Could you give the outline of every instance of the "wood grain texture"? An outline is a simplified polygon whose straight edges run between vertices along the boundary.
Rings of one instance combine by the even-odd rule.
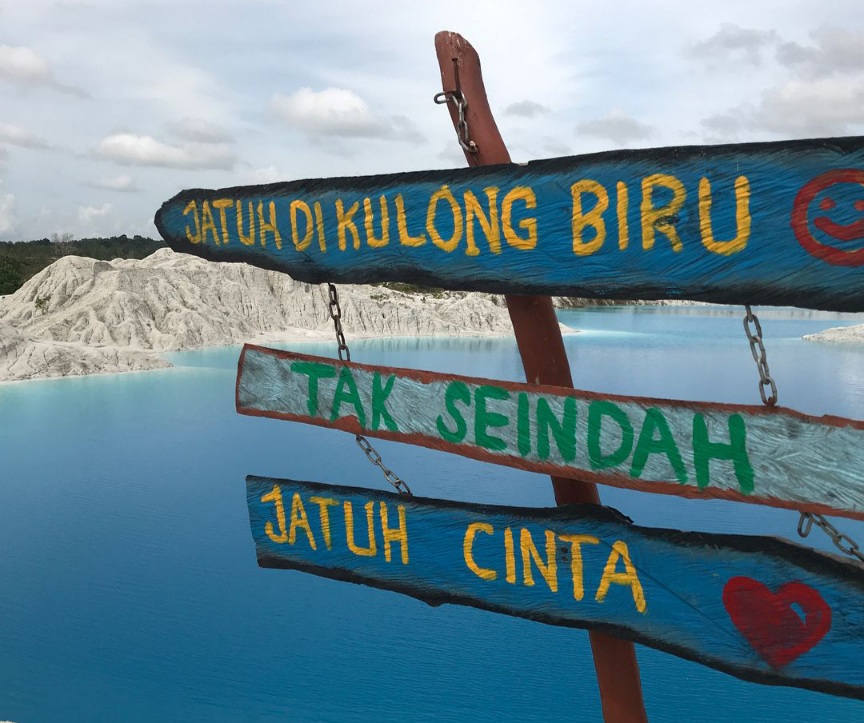
[[[468,40],[457,33],[442,31],[435,35],[435,49],[441,75],[441,87],[445,94],[456,89],[468,104],[459,113],[453,101],[446,104],[458,138],[460,131],[460,114],[470,133],[471,146],[463,150],[468,166],[475,167],[512,162],[490,108],[482,75],[479,55]],[[526,376],[532,382],[569,387],[573,386],[563,341],[550,296],[506,294],[505,298]],[[598,630],[588,632],[600,696],[603,718],[606,723],[647,723],[636,651],[632,642],[610,636]],[[551,476],[556,503],[600,503],[600,498],[596,486],[590,482]]]
[[[433,604],[456,603],[555,625],[599,630],[674,654],[756,683],[796,686],[864,700],[864,572],[854,564],[793,544],[766,537],[716,535],[637,527],[616,511],[591,505],[536,509],[485,506],[410,497],[363,489],[247,476],[247,500],[259,566],[292,569],[403,593]]]
[[[864,519],[864,422],[835,417],[813,417],[787,409],[605,395],[557,387],[506,382],[412,370],[371,366],[246,345],[237,364],[236,407],[243,414],[295,421],[438,449],[485,461],[614,486],[703,499],[724,499]]]
[[[360,283],[403,281],[449,288],[516,294],[544,294],[616,299],[692,299],[723,303],[785,305],[844,311],[864,311],[864,138],[837,138],[769,143],[620,151],[510,165],[365,177],[306,180],[261,186],[184,191],[162,205],[154,222],[171,248],[217,261],[239,261],[284,272],[301,281]]]

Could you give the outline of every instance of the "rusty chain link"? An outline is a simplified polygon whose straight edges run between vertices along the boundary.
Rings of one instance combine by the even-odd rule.
[[[753,358],[757,365],[760,377],[759,388],[760,395],[764,404],[771,407],[776,405],[778,397],[776,384],[770,374],[765,347],[763,341],[761,324],[749,305],[745,305],[745,311],[744,326]],[[770,394],[766,393],[766,389],[770,389]]]
[[[467,101],[461,90],[457,88],[455,91],[443,91],[436,94],[433,99],[436,104],[444,104],[451,102],[455,104],[458,115],[458,120],[456,126],[457,134],[460,145],[464,150],[470,153],[475,154],[479,152],[479,148],[475,142],[470,139],[469,133],[468,122],[466,118],[466,113],[468,105]]]
[[[356,435],[355,440],[358,445],[364,452],[371,463],[380,468],[386,480],[401,494],[412,496],[412,493],[406,482],[384,464],[381,456],[366,438],[360,435]]]
[[[798,533],[800,537],[805,538],[808,536],[814,523],[830,537],[834,545],[845,554],[855,557],[860,562],[864,562],[864,554],[857,543],[849,536],[841,532],[822,515],[810,513],[801,513],[798,525]]]
[[[364,436],[357,434],[355,440],[370,462],[381,470],[386,480],[401,494],[412,496],[412,492],[406,482],[384,464],[380,454]],[[329,313],[334,324],[338,348],[338,359],[351,362],[350,353],[342,326],[342,313],[336,286],[328,282],[329,306]]]
[[[330,316],[334,324],[338,348],[338,359],[351,362],[350,353],[344,334],[341,321],[342,315],[337,289],[334,284],[328,283],[329,305],[329,310]]]
[[[750,344],[751,352],[759,370],[760,378],[759,387],[760,395],[764,404],[771,407],[776,405],[778,397],[776,385],[770,374],[768,366],[766,352],[763,341],[761,324],[749,305],[745,305],[744,327]],[[801,512],[797,528],[798,535],[802,538],[806,538],[810,533],[814,524],[829,536],[836,547],[845,554],[854,557],[860,562],[864,563],[864,554],[857,543],[849,536],[841,532],[821,514]],[[766,393],[766,388],[770,388],[770,394]]]

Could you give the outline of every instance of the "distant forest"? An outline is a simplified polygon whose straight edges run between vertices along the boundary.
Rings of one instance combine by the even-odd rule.
[[[62,256],[74,255],[109,261],[117,258],[142,259],[167,245],[162,241],[136,235],[131,238],[124,235],[118,237],[74,239],[68,234],[54,234],[51,239],[47,238],[32,241],[0,242],[0,295],[13,293],[27,280]]]

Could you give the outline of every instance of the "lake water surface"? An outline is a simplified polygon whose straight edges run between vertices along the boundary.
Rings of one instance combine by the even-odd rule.
[[[257,566],[245,501],[245,475],[258,474],[385,489],[387,485],[346,433],[235,414],[233,392],[238,348],[172,354],[176,370],[0,385],[0,718],[25,723],[64,721],[509,720],[602,720],[587,634],[451,605],[434,608],[398,594]],[[583,332],[565,338],[577,387],[606,393],[757,404],[757,376],[738,310],[710,307],[620,307],[560,313],[561,321]],[[641,646],[637,648],[650,721],[723,721],[864,720],[864,703],[788,688],[755,685]],[[781,404],[812,414],[833,414],[864,419],[864,348],[801,342],[802,335],[864,318],[767,308],[759,311]],[[374,442],[386,461],[421,496],[500,504],[552,506],[549,478],[396,443]],[[798,514],[733,503],[686,500],[601,487],[602,500],[646,526],[794,537]],[[523,378],[515,343],[508,339],[393,339],[351,343],[354,361],[518,380]],[[300,351],[334,357],[336,343],[294,345]],[[864,541],[864,524],[839,520],[837,526]],[[829,542],[815,530],[807,542],[827,551]]]

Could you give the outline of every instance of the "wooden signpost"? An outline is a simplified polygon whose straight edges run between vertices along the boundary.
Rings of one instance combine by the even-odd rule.
[[[441,87],[451,121],[468,165],[473,168],[497,164],[510,164],[511,158],[490,109],[482,76],[479,56],[470,43],[457,33],[442,31],[435,35],[435,47],[441,78]],[[509,295],[505,297],[526,379],[533,383],[572,387],[571,368],[550,296]],[[595,629],[587,631],[596,673],[603,716],[606,723],[645,723],[647,719],[635,646],[632,642]],[[600,497],[595,484],[581,480],[552,475],[551,482],[557,504],[600,504]]]
[[[246,484],[251,527],[260,566],[292,569],[404,593],[433,604],[455,603],[557,625],[603,630],[755,682],[795,686],[864,700],[864,573],[854,564],[774,538],[708,534],[636,527],[616,511],[591,505],[546,509],[485,506],[410,497],[362,489],[250,476]]]
[[[398,281],[509,294],[547,294],[615,299],[692,299],[722,303],[787,305],[842,311],[864,311],[864,137],[610,152],[512,165],[367,177],[306,180],[252,187],[183,191],[160,208],[155,223],[172,249],[219,261],[238,261],[286,272],[299,281],[360,283]]]
[[[644,529],[600,505],[595,483],[691,497],[730,499],[864,520],[864,423],[836,417],[812,417],[785,409],[609,396],[575,390],[549,294],[612,299],[691,299],[723,303],[788,305],[842,311],[864,311],[864,137],[612,152],[512,165],[488,106],[476,51],[457,33],[438,33],[436,47],[448,109],[471,169],[303,181],[181,193],[161,206],[155,224],[171,248],[215,261],[246,262],[309,282],[404,282],[505,294],[528,384],[356,364],[246,345],[239,362],[236,409],[245,414],[304,422],[438,449],[551,475],[559,510],[487,507],[304,482],[248,477],[248,507],[259,563],[400,591],[431,603],[452,602],[554,624],[588,629],[606,723],[646,721],[633,640],[756,682],[796,686],[864,700],[864,571],[853,564],[775,539]]]
[[[864,519],[864,423],[836,417],[812,417],[787,409],[612,396],[560,388],[365,365],[247,345],[240,356],[236,392],[238,413],[300,422],[438,449],[485,461],[621,487],[691,497],[720,498]]]

